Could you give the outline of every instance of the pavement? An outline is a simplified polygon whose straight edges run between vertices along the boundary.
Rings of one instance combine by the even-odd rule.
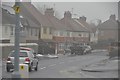
[[[96,63],[88,65],[85,65],[81,70],[85,71],[94,72],[99,72],[112,71],[118,71],[119,67],[118,69],[118,61],[120,60],[116,60],[104,59],[106,60],[102,60]]]

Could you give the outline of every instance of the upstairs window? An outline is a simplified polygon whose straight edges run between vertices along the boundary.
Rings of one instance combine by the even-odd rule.
[[[43,28],[43,33],[46,34],[47,34],[47,28]]]
[[[11,26],[11,30],[10,35],[13,35],[13,26]]]

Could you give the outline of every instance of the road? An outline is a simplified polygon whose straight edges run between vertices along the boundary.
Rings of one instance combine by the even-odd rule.
[[[119,77],[116,75],[118,75],[117,73],[119,72],[114,72],[110,73],[112,72],[104,73],[98,73],[96,74],[95,72],[89,73],[91,72],[85,72],[81,71],[81,68],[86,65],[98,62],[98,61],[103,60],[108,58],[109,57],[105,55],[109,52],[103,51],[97,51],[91,54],[79,56],[72,56],[64,55],[60,55],[59,58],[53,59],[40,60],[39,63],[38,68],[39,68],[37,72],[35,71],[30,72],[29,75],[30,78],[102,78],[102,75],[105,79],[105,77],[108,78],[115,78]],[[4,68],[2,74],[3,74],[2,77],[6,77],[10,78],[11,74],[12,73],[7,73]]]

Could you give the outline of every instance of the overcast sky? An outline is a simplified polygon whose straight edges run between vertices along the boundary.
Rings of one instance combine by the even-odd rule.
[[[117,18],[118,16],[118,6],[117,2],[38,2],[36,3],[37,2],[33,3],[33,4],[40,9],[44,9],[44,7],[47,8],[55,8],[56,11],[60,18],[63,18],[64,14],[64,11],[70,11],[74,13],[72,14],[76,14],[78,15],[73,15],[73,17],[85,16],[87,17],[87,21],[89,21],[97,19],[101,19],[103,21],[107,20],[111,14],[115,14]]]
[[[72,14],[76,14],[78,15],[73,15],[73,17],[85,16],[87,17],[87,21],[90,22],[92,20],[94,21],[95,19],[99,19],[103,21],[107,20],[111,14],[115,14],[118,19],[118,3],[116,2],[37,2],[34,0],[34,3],[33,4],[40,9],[40,11],[45,8],[54,8],[56,13],[57,17],[62,18],[63,18],[65,10],[66,11],[70,11],[74,13]]]

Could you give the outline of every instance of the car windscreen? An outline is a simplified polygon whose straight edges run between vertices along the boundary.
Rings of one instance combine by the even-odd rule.
[[[27,52],[20,52],[19,55],[19,57],[28,57]],[[10,57],[14,57],[15,56],[15,52],[11,52]]]

